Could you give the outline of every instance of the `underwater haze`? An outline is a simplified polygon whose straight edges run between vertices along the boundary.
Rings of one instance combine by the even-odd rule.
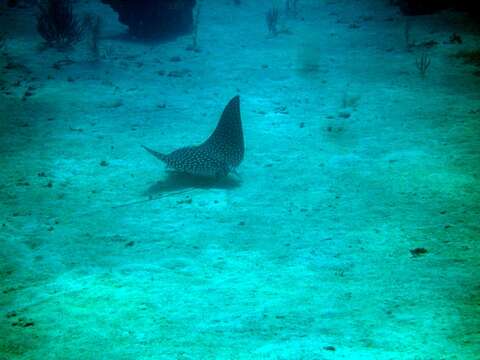
[[[321,360],[338,359],[480,360],[480,21],[469,8],[417,8],[410,0],[152,0],[130,1],[100,0],[1,0],[0,13],[0,360],[201,359]]]

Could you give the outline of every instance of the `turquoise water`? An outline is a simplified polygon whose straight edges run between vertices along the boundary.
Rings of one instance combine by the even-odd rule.
[[[35,8],[7,9],[2,3],[1,28],[7,34],[1,62],[0,127],[0,359],[480,359],[480,284],[479,280],[480,196],[480,81],[477,67],[458,58],[458,53],[479,50],[479,36],[472,21],[460,13],[448,12],[406,20],[388,1],[300,1],[297,15],[280,11],[276,34],[269,33],[264,17],[272,3],[203,0],[198,17],[197,51],[191,51],[191,33],[166,41],[142,41],[129,37],[111,7],[93,2],[74,2],[76,12],[100,14],[102,21],[98,58],[94,59],[84,39],[69,50],[39,49],[42,40],[35,30]],[[201,143],[213,132],[228,100],[239,94],[245,146],[244,162],[226,177],[208,180],[173,173],[143,149],[142,144],[167,153],[184,146]],[[416,63],[425,53],[431,63],[423,75]],[[462,37],[461,45],[448,41],[454,32]]]

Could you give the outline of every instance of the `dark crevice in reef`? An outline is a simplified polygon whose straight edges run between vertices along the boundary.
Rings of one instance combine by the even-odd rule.
[[[423,15],[432,14],[444,10],[450,9],[468,12],[470,14],[478,17],[480,14],[480,1],[464,0],[391,0],[398,5],[404,15]]]
[[[118,13],[120,23],[128,26],[130,34],[136,37],[146,39],[166,39],[171,38],[191,32],[193,27],[193,9],[195,5],[195,0],[139,0],[135,1],[115,0],[102,0],[102,2],[111,6],[114,11]]]

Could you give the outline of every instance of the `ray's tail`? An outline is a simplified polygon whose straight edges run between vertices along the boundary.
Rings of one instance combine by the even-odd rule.
[[[143,145],[142,146],[143,148],[151,154],[162,161],[166,162],[166,155],[153,150]]]

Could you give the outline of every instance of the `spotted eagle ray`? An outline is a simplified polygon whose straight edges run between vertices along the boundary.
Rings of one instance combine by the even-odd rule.
[[[180,148],[168,154],[164,154],[143,146],[151,154],[166,164],[168,168],[179,172],[201,177],[207,177],[222,178],[235,171],[242,161],[244,156],[244,142],[240,111],[240,100],[239,96],[234,96],[226,106],[215,129],[208,139],[201,144],[196,146],[189,146]]]

